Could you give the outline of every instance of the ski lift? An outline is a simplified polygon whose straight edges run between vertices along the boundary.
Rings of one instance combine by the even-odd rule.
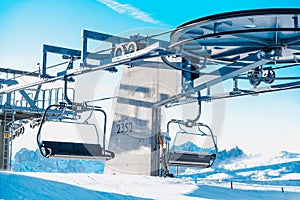
[[[50,105],[45,111],[41,119],[37,136],[37,141],[39,149],[42,155],[47,158],[54,157],[60,158],[79,159],[109,160],[115,157],[114,153],[106,149],[105,143],[106,131],[106,125],[107,117],[105,112],[99,107],[93,107],[82,104],[76,104],[68,105],[64,103],[58,105]],[[83,126],[86,131],[88,127],[90,130],[94,130],[94,133],[96,136],[97,143],[70,142],[64,141],[49,140],[49,139],[41,141],[42,130],[47,130],[47,122],[53,127],[55,126],[57,129],[61,129],[62,125],[75,125],[78,127]],[[95,124],[89,123],[88,120],[92,115],[93,111],[97,111],[102,113],[104,117],[104,124],[102,140],[102,144],[101,146],[99,140],[100,136]],[[90,111],[90,115],[82,122],[78,122],[79,117],[81,117],[76,114],[80,113]],[[85,134],[91,134],[90,132]]]
[[[185,121],[173,119],[167,123],[167,136],[164,136],[166,143],[165,148],[163,148],[164,155],[162,157],[162,171],[165,171],[165,173],[169,174],[167,165],[180,166],[197,167],[206,168],[212,166],[216,158],[218,152],[217,143],[217,138],[213,133],[209,126],[199,122],[196,122],[200,119],[201,113],[201,94],[198,90],[198,97],[197,97],[199,109],[198,114],[195,119]],[[177,124],[180,130],[177,132],[172,145],[170,149],[170,139],[169,135],[170,131],[170,124]],[[162,140],[160,135],[159,139],[162,147]],[[196,128],[198,130],[192,130]]]
[[[104,110],[101,109],[101,107],[89,106],[85,103],[80,104],[72,102],[68,97],[67,92],[68,85],[68,81],[74,81],[73,77],[64,76],[64,98],[67,103],[62,103],[55,105],[51,105],[46,108],[40,121],[38,121],[39,127],[37,137],[37,141],[40,152],[44,157],[48,158],[52,157],[65,158],[82,159],[109,160],[115,157],[115,154],[111,151],[107,150],[105,145],[107,116]],[[42,130],[50,131],[44,126],[50,122],[59,123],[59,126],[51,126],[57,128],[56,132],[61,131],[61,125],[64,124],[76,124],[76,126],[84,126],[85,128],[89,127],[93,131],[96,136],[95,141],[96,139],[97,143],[83,143],[81,138],[79,142],[59,141],[51,139],[51,140],[41,140]],[[99,141],[100,135],[95,124],[92,124],[88,122],[92,115],[94,111],[102,113],[104,117],[104,123],[102,141],[102,146]],[[90,115],[82,122],[78,122],[80,117],[77,113],[81,113],[90,111]],[[69,62],[66,70],[73,68],[74,57],[69,57]],[[91,133],[87,133],[86,135],[91,135]]]
[[[191,121],[186,122],[181,120],[176,120],[172,119],[174,120],[169,121],[167,125],[167,133],[170,129],[170,124],[173,123],[178,124],[180,131],[176,133],[172,146],[167,145],[167,161],[168,165],[179,166],[196,167],[207,168],[212,166],[216,158],[218,150],[217,145],[217,139],[210,128],[210,127],[202,123]],[[185,128],[192,128],[195,127],[198,129],[196,133],[187,131],[186,132]]]

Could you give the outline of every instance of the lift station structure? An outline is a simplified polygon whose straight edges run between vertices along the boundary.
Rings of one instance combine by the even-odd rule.
[[[300,76],[278,76],[284,69],[286,73],[300,65],[300,9],[262,9],[231,12],[208,16],[185,23],[172,30],[152,35],[141,35],[137,34],[126,37],[117,36],[86,30],[82,30],[82,49],[78,50],[43,44],[43,52],[41,70],[37,72],[31,72],[1,68],[2,73],[12,74],[11,78],[2,78],[0,93],[1,97],[0,156],[0,165],[2,170],[10,170],[11,146],[14,138],[24,133],[24,124],[28,123],[37,130],[37,146],[45,158],[57,157],[83,159],[100,159],[106,161],[104,173],[122,173],[170,176],[168,165],[200,167],[211,167],[218,153],[216,133],[214,133],[214,127],[200,122],[201,106],[202,102],[241,96],[300,88]],[[116,105],[113,111],[114,116],[107,116],[108,111],[101,107],[91,103],[91,98],[77,103],[74,88],[69,88],[68,83],[76,81],[78,76],[96,71],[107,71],[111,73],[122,73],[116,96]],[[83,127],[88,127],[96,133],[94,139],[88,142],[80,141],[74,142],[43,138],[49,127],[64,124],[76,124],[77,132],[88,132]],[[162,120],[161,109],[195,103],[196,109],[200,110],[195,118],[170,119],[167,123]],[[67,60],[65,69],[51,74],[48,69],[54,67],[47,64],[48,53],[61,55]],[[88,42],[91,40],[108,43],[109,47],[96,52],[88,52]],[[230,90],[219,93],[212,93],[211,89],[216,85],[232,79],[233,86]],[[95,112],[102,113],[101,130],[96,128],[90,120]],[[43,89],[43,84],[64,81],[64,87]],[[18,77],[38,77],[38,81],[31,81],[25,84],[19,84]],[[111,128],[107,129],[108,117],[113,118]],[[169,34],[169,39],[165,40],[157,38]],[[175,127],[175,134],[171,134],[171,126]],[[241,82],[248,82],[246,89]],[[202,142],[197,142],[200,137]]]

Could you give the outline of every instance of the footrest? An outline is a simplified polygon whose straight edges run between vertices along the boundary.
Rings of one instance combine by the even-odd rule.
[[[209,167],[211,166],[216,158],[216,154],[204,154],[196,153],[178,152],[171,152],[169,155],[169,165],[180,166],[200,167],[204,168]]]
[[[105,150],[98,144],[78,143],[66,142],[44,141],[42,141],[41,146],[41,148],[44,152],[44,156],[48,158],[49,157],[69,158],[80,159],[93,159],[108,160],[114,158],[114,153],[110,151]]]

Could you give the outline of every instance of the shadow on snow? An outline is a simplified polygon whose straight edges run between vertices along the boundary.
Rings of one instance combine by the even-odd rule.
[[[105,200],[118,199],[146,199],[142,198],[131,196],[106,192],[96,191],[68,184],[42,179],[20,175],[14,174],[4,173],[0,173],[0,178],[2,187],[0,191],[0,199],[101,199]]]

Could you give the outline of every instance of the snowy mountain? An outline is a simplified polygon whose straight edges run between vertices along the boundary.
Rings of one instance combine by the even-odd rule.
[[[236,146],[237,147],[230,149],[232,150],[223,150],[218,152],[217,157],[212,167],[210,167],[214,169],[219,167],[217,166],[227,163],[227,164],[235,162],[242,159],[247,159],[249,156],[244,153],[240,148]],[[182,145],[176,147],[176,150],[183,150],[193,152],[213,153],[215,153],[208,149],[203,149],[199,147],[198,147],[192,143],[186,143]],[[177,170],[179,170],[181,174],[187,170],[194,170],[187,167],[181,167]],[[177,171],[176,167],[170,166],[169,168],[172,173],[174,173]]]
[[[19,152],[17,152],[12,162],[12,171],[19,172],[47,172],[78,173],[103,173],[104,166],[104,162],[100,161],[82,160],[77,160],[55,159],[52,158],[48,159],[43,157],[38,150],[34,151],[31,151],[23,147]],[[242,150],[237,147],[228,151],[224,150],[218,153],[218,157],[217,158],[214,166],[218,165],[218,163],[222,163],[225,161],[229,163],[239,158],[246,157]],[[181,146],[177,148],[182,149],[188,149],[193,152],[194,151],[202,151],[200,152],[207,151],[191,143]]]
[[[175,177],[182,178],[192,178],[197,177],[201,179],[241,182],[265,183],[276,180],[277,184],[279,182],[283,184],[296,184],[300,185],[300,154],[283,151],[275,156],[269,157],[261,155],[246,155],[240,148],[236,147],[228,151],[224,150],[219,152],[216,160],[214,164],[211,168],[206,169],[179,167],[179,174]],[[47,159],[41,156],[39,150],[31,151],[23,148],[16,154],[12,164],[12,171],[19,172],[43,172],[76,173],[103,173],[104,165],[103,161],[77,160]],[[170,171],[176,175],[176,167],[170,167]],[[198,147],[190,145],[188,146],[194,149]]]
[[[216,153],[214,148],[203,148],[199,147],[192,142],[188,141],[190,142],[187,142],[181,145],[176,146],[172,146],[170,149],[170,151],[177,151],[194,152],[211,153]]]
[[[236,147],[236,148],[227,152],[220,152],[219,160],[212,168],[206,169],[196,169],[186,168],[184,172],[177,176],[181,178],[194,177],[204,179],[207,181],[212,181],[246,183],[250,183],[263,185],[268,184],[266,185],[299,186],[300,184],[300,154],[296,153],[291,153],[284,151],[280,152],[279,155],[273,156],[266,156],[260,155],[248,156],[244,154],[241,150]],[[226,159],[230,157],[232,159]]]
[[[240,148],[236,146],[237,147],[230,149],[232,150],[226,151],[228,150],[219,151],[217,157],[216,161],[214,165],[215,166],[223,162],[232,162],[238,160],[236,159],[241,159],[249,157],[240,149]]]
[[[45,158],[40,154],[39,150],[31,151],[23,147],[19,152],[17,152],[12,163],[12,171],[19,172],[48,172],[71,173],[103,173],[104,165],[103,161],[85,160],[72,160]]]

